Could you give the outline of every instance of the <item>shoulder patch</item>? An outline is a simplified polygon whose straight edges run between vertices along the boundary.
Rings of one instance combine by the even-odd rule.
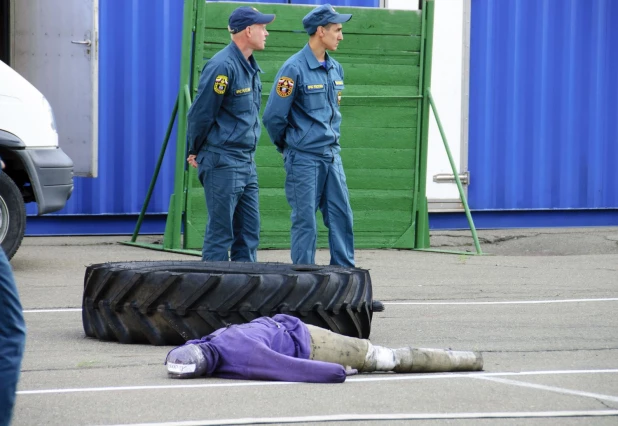
[[[228,77],[224,75],[218,75],[215,80],[214,86],[213,88],[215,93],[219,94],[223,94],[226,92],[228,84]]]
[[[276,89],[277,94],[281,97],[287,97],[291,95],[293,91],[294,85],[294,81],[288,77],[283,76],[278,79]]]

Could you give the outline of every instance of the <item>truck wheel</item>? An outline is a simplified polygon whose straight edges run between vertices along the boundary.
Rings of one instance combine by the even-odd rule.
[[[5,173],[0,171],[0,244],[7,257],[11,259],[20,246],[24,236],[26,221],[26,216],[24,203],[22,195],[19,189],[10,177]]]
[[[196,261],[165,261],[161,262],[121,262],[89,265],[86,270],[82,310],[83,327],[87,336],[124,343],[149,343],[155,345],[179,345],[191,339],[197,339],[227,325],[245,323],[262,316],[272,316],[281,313],[298,317],[306,323],[322,327],[344,335],[361,338],[369,338],[372,315],[372,288],[369,272],[363,269],[332,266],[296,265],[277,263],[210,262]]]

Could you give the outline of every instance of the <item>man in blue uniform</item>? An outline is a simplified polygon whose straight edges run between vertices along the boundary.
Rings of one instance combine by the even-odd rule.
[[[205,66],[200,77],[198,92],[188,113],[188,136],[189,154],[187,160],[191,166],[198,169],[198,176],[204,188],[208,213],[208,218],[202,254],[205,261],[236,261],[255,262],[260,229],[257,173],[254,159],[254,155],[261,131],[259,115],[262,87],[259,74],[261,70],[253,56],[254,50],[264,50],[267,34],[266,25],[274,20],[275,15],[263,14],[251,7],[238,7],[229,17],[228,26],[232,39],[230,44],[212,57]]]
[[[329,230],[330,264],[354,267],[353,218],[345,175],[340,156],[340,132],[341,116],[339,107],[344,86],[344,68],[326,52],[335,50],[342,39],[342,23],[349,21],[353,15],[337,13],[329,4],[317,7],[304,17],[303,25],[310,37],[308,44],[300,51],[287,60],[279,71],[264,112],[263,121],[272,141],[283,155],[286,174],[285,189],[288,202],[292,208],[291,221],[291,257],[294,264],[314,264],[317,238],[317,226],[315,213],[320,209],[326,226]]]
[[[22,309],[11,267],[4,251],[0,247],[0,426],[9,426],[15,401],[15,393],[20,373],[20,369],[25,343],[26,332]],[[4,164],[0,158],[0,164],[4,169]]]

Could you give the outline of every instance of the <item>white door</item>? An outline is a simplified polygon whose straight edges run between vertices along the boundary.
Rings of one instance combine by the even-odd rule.
[[[75,174],[79,176],[97,177],[98,115],[98,0],[12,0],[11,7],[12,47],[12,67],[41,91],[51,104],[54,111],[59,137],[60,146],[73,161]]]
[[[469,57],[470,0],[435,0],[435,7],[431,90],[453,159],[461,177],[466,174],[468,165],[468,111]],[[464,210],[443,143],[434,117],[431,113],[428,141],[427,184],[426,192],[429,204],[429,211],[451,211]],[[384,7],[392,9],[418,10],[419,0],[384,0]],[[464,183],[464,191],[468,187]]]

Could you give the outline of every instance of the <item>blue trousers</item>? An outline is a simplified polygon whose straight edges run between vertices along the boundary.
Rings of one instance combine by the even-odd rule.
[[[13,274],[7,257],[0,247],[0,426],[9,426],[15,401],[15,394],[20,372],[21,363],[24,351],[26,331],[21,304],[19,298]]]
[[[291,218],[291,256],[293,264],[315,264],[315,256],[317,241],[317,230],[316,213],[319,207],[325,224],[328,229],[328,237],[331,259],[329,264],[354,267],[353,217],[345,175],[340,157],[337,153],[333,158],[322,158],[287,149],[285,153],[285,168],[286,172],[285,189],[287,199],[292,209]]]
[[[198,173],[200,181],[204,187],[208,216],[202,255],[203,261],[234,261],[255,262],[257,258],[257,249],[259,242],[260,223],[259,208],[259,193],[256,167],[254,162],[249,163],[237,160],[226,155],[202,150],[198,156]]]

